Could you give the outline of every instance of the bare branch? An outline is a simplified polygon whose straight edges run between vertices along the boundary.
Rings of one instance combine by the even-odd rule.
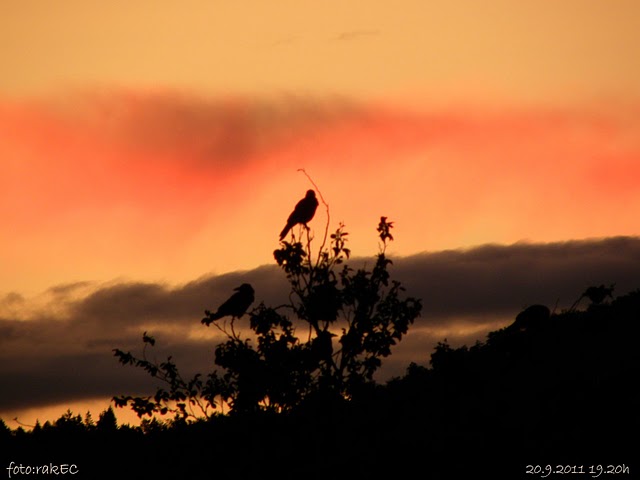
[[[323,239],[319,249],[318,259],[317,257],[316,262],[316,267],[318,266],[320,259],[322,253],[325,247],[328,236],[329,227],[330,223],[330,211],[328,203],[325,200],[320,189],[311,177],[303,167],[297,170],[302,172],[308,179],[318,193],[320,197],[321,203],[325,206],[327,217]]]

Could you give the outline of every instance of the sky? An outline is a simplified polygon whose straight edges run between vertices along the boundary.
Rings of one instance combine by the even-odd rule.
[[[124,370],[111,355],[111,348],[137,348],[143,329],[157,334],[166,350],[182,356],[186,369],[209,368],[216,336],[198,323],[203,310],[225,299],[240,282],[251,281],[259,298],[276,301],[283,281],[272,267],[277,237],[294,205],[315,182],[329,209],[322,204],[310,226],[318,242],[326,225],[346,224],[351,249],[358,258],[370,258],[379,249],[375,229],[381,214],[396,222],[390,251],[398,274],[425,303],[424,313],[386,367],[387,375],[400,374],[409,361],[426,363],[434,344],[446,337],[456,344],[476,342],[533,302],[566,309],[590,284],[615,283],[618,294],[640,287],[640,62],[640,4],[634,0],[485,1],[314,2],[306,1],[68,1],[53,3],[5,0],[0,7],[0,366],[0,418],[32,422],[58,416],[67,409],[106,408],[109,396],[152,388],[146,377]]]

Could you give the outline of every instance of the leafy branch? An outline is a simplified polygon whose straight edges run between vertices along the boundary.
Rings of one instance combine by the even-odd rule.
[[[375,372],[421,312],[421,300],[403,295],[405,290],[401,283],[392,279],[389,271],[392,261],[386,257],[386,247],[392,239],[393,222],[382,216],[377,228],[381,245],[372,270],[350,267],[351,251],[348,247],[348,234],[343,223],[329,237],[327,224],[325,238],[316,258],[312,260],[312,237],[307,228],[306,242],[281,240],[279,248],[274,251],[274,259],[285,275],[290,287],[288,303],[271,308],[262,302],[248,312],[246,308],[253,300],[253,290],[250,285],[243,285],[251,292],[249,300],[239,312],[230,308],[231,299],[226,302],[225,316],[205,311],[204,324],[213,323],[225,336],[226,340],[216,346],[214,363],[218,368],[204,377],[200,373],[188,380],[183,379],[171,357],[161,363],[148,361],[145,349],[154,346],[155,340],[144,332],[143,338],[144,347],[141,358],[115,348],[114,354],[122,364],[141,368],[166,385],[151,396],[142,397],[122,396],[113,399],[118,407],[130,406],[139,416],[171,413],[179,421],[207,418],[218,413],[227,404],[235,414],[263,410],[279,412],[291,411],[318,397],[344,401],[354,398],[363,387],[373,382]],[[234,329],[234,319],[245,314],[249,316],[250,335],[245,338]],[[296,332],[301,328],[307,334],[302,336]],[[226,316],[232,316],[228,325]]]

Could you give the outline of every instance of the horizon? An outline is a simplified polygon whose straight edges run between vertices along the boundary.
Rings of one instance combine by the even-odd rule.
[[[250,282],[256,288],[256,303],[263,300],[268,305],[283,304],[287,287],[283,273],[274,265],[264,265],[252,270],[205,276],[183,284],[144,282],[88,282],[57,286],[33,298],[14,298],[9,302],[0,301],[0,318],[15,317],[13,323],[3,319],[3,330],[12,333],[4,342],[4,355],[17,360],[23,367],[10,366],[0,372],[4,384],[12,386],[12,395],[2,397],[0,416],[10,426],[29,426],[55,420],[68,410],[83,415],[89,410],[95,416],[112,405],[119,423],[137,425],[140,420],[131,410],[115,408],[110,397],[135,391],[151,393],[158,383],[139,372],[117,364],[111,349],[123,347],[135,354],[141,350],[140,337],[144,330],[159,339],[153,358],[175,357],[179,367],[190,374],[207,369],[213,358],[213,347],[225,339],[220,333],[203,327],[199,321],[205,308],[221,303],[240,283]],[[518,313],[533,304],[545,304],[552,312],[560,313],[571,308],[588,286],[615,284],[614,297],[640,289],[640,237],[614,237],[599,240],[577,240],[536,244],[520,242],[509,245],[488,244],[464,249],[424,252],[406,257],[392,257],[391,273],[404,283],[408,293],[424,300],[424,310],[401,343],[394,348],[375,378],[381,383],[404,374],[410,362],[426,366],[438,342],[446,341],[455,348],[486,341],[487,334],[511,324]],[[346,263],[358,267],[371,262],[373,258],[353,257]],[[24,348],[25,344],[41,345],[38,354]],[[248,332],[246,320],[239,323],[241,335]],[[102,330],[105,324],[113,324],[118,333]],[[59,377],[64,379],[65,394],[58,387]]]

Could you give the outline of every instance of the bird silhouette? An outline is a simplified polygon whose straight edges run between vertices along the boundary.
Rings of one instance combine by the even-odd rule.
[[[283,240],[289,231],[297,224],[301,224],[305,226],[314,217],[318,204],[314,190],[308,190],[304,198],[297,203],[293,211],[290,215],[284,228],[280,234],[280,240]]]
[[[254,289],[250,284],[244,283],[233,290],[237,291],[232,296],[219,306],[215,314],[205,310],[206,317],[200,322],[209,326],[211,322],[230,315],[233,318],[239,318],[245,313],[254,300]]]
[[[550,310],[546,305],[535,304],[528,307],[518,314],[514,322],[508,327],[512,330],[526,330],[537,327],[549,320],[551,314]]]

